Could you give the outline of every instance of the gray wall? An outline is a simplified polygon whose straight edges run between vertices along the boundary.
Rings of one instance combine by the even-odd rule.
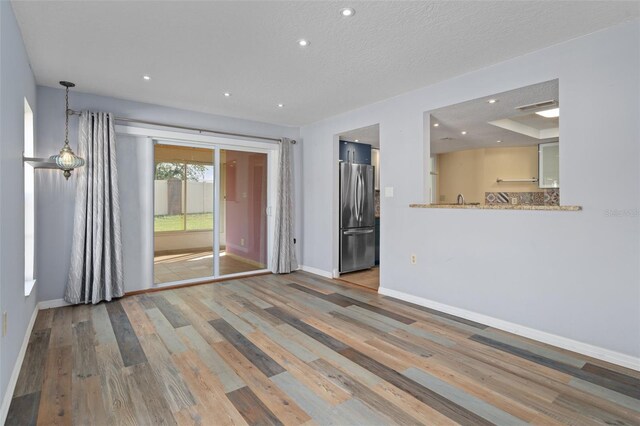
[[[38,281],[30,296],[25,298],[24,291],[24,216],[23,165],[22,161],[24,126],[24,99],[26,97],[32,109],[36,113],[36,87],[18,26],[9,2],[0,0],[0,201],[0,304],[2,312],[8,312],[8,328],[7,335],[0,338],[0,392],[4,395],[31,317],[35,308],[38,290],[41,285],[40,274],[35,274]]]
[[[152,254],[145,246],[150,241],[152,230],[149,225],[153,215],[153,152],[151,141],[144,137],[118,136],[117,141],[118,167],[120,181],[125,275],[125,291],[151,287],[152,283]],[[37,249],[39,270],[43,276],[39,294],[39,300],[59,299],[63,297],[68,272],[74,209],[75,174],[66,183],[61,173],[56,171],[41,171],[36,182],[38,207],[37,215],[38,235]],[[200,113],[82,93],[74,91],[70,96],[70,107],[76,110],[89,110],[111,112],[118,116],[235,132],[240,132],[275,137],[287,137],[299,139],[299,129],[233,118]],[[38,86],[38,106],[36,155],[49,156],[60,149],[64,136],[64,90]],[[302,200],[301,195],[301,143],[295,147],[296,173],[298,177],[296,189],[296,205],[297,217],[301,217]],[[70,136],[72,148],[77,148],[77,116],[71,119]],[[301,222],[298,221],[297,234],[301,236]]]
[[[315,194],[304,199],[304,265],[330,272],[336,267],[337,199],[335,135],[353,129],[380,123],[381,187],[395,187],[395,197],[381,199],[381,286],[387,288],[636,357],[640,356],[640,122],[640,22],[633,22],[557,45],[307,126],[302,127],[305,192]],[[424,179],[429,156],[428,134],[424,132],[423,113],[433,109],[545,81],[559,78],[561,110],[560,131],[561,204],[585,206],[582,212],[556,212],[434,209],[410,209],[408,204],[425,201]],[[417,254],[418,265],[410,265],[411,253]],[[620,217],[611,212],[628,212]]]

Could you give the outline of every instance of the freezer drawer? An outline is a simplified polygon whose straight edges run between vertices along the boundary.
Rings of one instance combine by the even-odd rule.
[[[375,227],[348,229],[341,231],[340,240],[340,272],[348,272],[371,268],[375,263]]]

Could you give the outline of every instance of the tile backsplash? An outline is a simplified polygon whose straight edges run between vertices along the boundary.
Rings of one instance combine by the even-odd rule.
[[[536,192],[485,192],[485,204],[513,204],[512,201],[514,198],[517,200],[516,204],[523,205],[540,205],[559,206],[559,188],[554,188]]]

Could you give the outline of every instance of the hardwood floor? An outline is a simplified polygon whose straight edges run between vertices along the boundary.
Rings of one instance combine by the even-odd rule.
[[[206,250],[184,251],[178,251],[170,253],[166,253],[156,254],[154,258],[154,284],[172,282],[191,279],[205,278],[213,276],[213,251],[204,249]],[[220,275],[226,275],[244,272],[254,271],[266,268],[266,265],[261,265],[247,261],[240,257],[226,254],[222,251],[219,260]]]
[[[340,275],[340,280],[344,281],[374,290],[378,291],[379,285],[379,267],[378,266],[362,271],[348,273]]]
[[[126,297],[110,303],[44,310],[38,314],[7,418],[7,425],[45,424],[108,425],[115,424],[290,425],[467,424],[574,424],[640,425],[640,373],[506,333],[469,321],[298,271],[284,276],[268,275]]]

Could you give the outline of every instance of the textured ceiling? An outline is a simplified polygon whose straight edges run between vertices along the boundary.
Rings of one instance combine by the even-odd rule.
[[[13,5],[38,83],[54,87],[62,79],[74,81],[79,91],[200,111],[282,124],[299,125],[315,121],[628,20],[640,16],[640,2],[589,1],[583,2],[560,1],[354,2],[274,1],[255,2],[119,1],[14,1]],[[356,13],[352,18],[343,18],[338,11],[346,6],[355,7]],[[303,50],[296,43],[301,37],[312,43]],[[144,73],[153,77],[148,82],[141,80]],[[228,99],[222,95],[227,91],[233,94]]]
[[[492,121],[508,119],[527,126],[535,130],[550,129],[557,129],[559,125],[559,118],[543,118],[531,111],[523,112],[515,108],[549,100],[559,101],[559,93],[558,80],[545,82],[453,105],[431,111],[430,152],[434,154],[470,149],[489,147],[518,146],[528,146],[550,141],[557,138],[540,139],[492,125]],[[498,101],[492,104],[486,101],[493,99]],[[546,107],[533,110],[537,111],[550,109]],[[467,131],[466,135],[462,135],[461,131]],[[433,127],[436,122],[439,127]]]

